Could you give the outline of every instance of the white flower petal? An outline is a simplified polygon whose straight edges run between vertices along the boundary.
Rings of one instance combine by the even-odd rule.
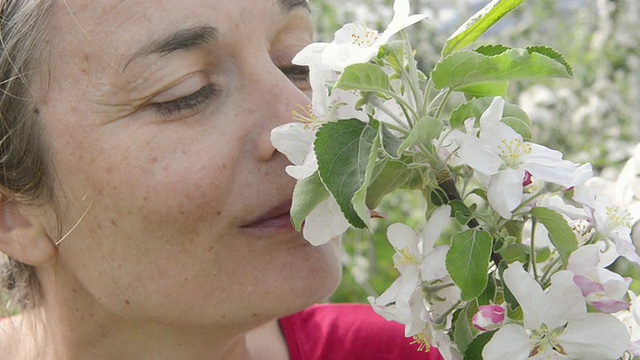
[[[500,158],[497,150],[487,147],[483,141],[473,135],[465,134],[460,134],[454,138],[460,147],[457,153],[461,162],[468,165],[479,172],[486,175],[492,175],[496,174],[504,163]]]
[[[490,105],[485,112],[481,115],[480,120],[481,132],[486,130],[486,134],[484,136],[489,136],[494,137],[498,132],[498,127],[502,118],[504,107],[505,102],[503,98],[499,97],[494,97]]]
[[[387,43],[390,39],[392,37],[400,31],[426,18],[427,15],[420,14],[404,17],[406,18],[395,17],[389,25],[387,29],[380,35],[376,42],[377,45],[383,45]]]
[[[314,246],[322,245],[339,236],[348,229],[349,224],[342,213],[336,201],[330,195],[329,198],[322,202],[315,208],[310,213],[306,218],[303,225],[303,237]]]
[[[396,0],[393,5],[394,15],[386,30],[379,37],[376,41],[376,45],[383,45],[387,43],[391,37],[403,29],[427,17],[427,15],[418,14],[409,16],[410,10],[410,5],[409,0]]]
[[[595,208],[596,204],[595,192],[592,189],[585,185],[579,185],[574,188],[574,192],[573,199],[577,202],[581,204],[585,205],[590,208]]]
[[[614,239],[616,249],[620,255],[624,257],[628,260],[636,264],[640,265],[640,257],[637,253],[635,246],[631,242],[629,238],[628,242],[626,239]]]
[[[523,186],[522,184],[524,177],[524,170],[516,169],[506,169],[493,176],[492,176],[488,187],[487,196],[489,202],[494,210],[500,214],[504,219],[510,219],[512,215],[511,211],[513,210],[521,203]]]
[[[423,241],[423,252],[427,253],[426,252],[434,247],[435,243],[438,239],[444,229],[448,224],[450,222],[451,208],[449,205],[439,207],[433,211],[429,220],[421,232],[421,236]]]
[[[394,20],[399,21],[398,19],[405,18],[409,16],[410,10],[410,4],[409,0],[395,0],[393,6],[394,16],[391,22],[393,24]]]
[[[586,303],[581,291],[574,282],[574,275],[569,271],[564,270],[558,272],[551,277],[551,285],[549,288],[544,300],[543,317],[542,322],[546,324],[549,328],[555,328],[563,326],[568,322],[583,318],[586,313]]]
[[[432,347],[433,346],[438,349],[438,351],[444,360],[462,360],[462,356],[457,349],[456,344],[452,342],[448,335],[443,332],[443,331],[432,328],[431,332],[433,335]]]
[[[435,248],[426,255],[420,267],[422,280],[427,281],[434,281],[448,276],[448,273],[446,269],[446,255],[449,249],[449,245],[444,245]]]
[[[329,45],[329,43],[322,43],[318,42],[316,43],[312,43],[308,45],[295,55],[292,60],[292,64],[301,65],[305,65],[309,66],[313,64],[315,60]]]
[[[543,322],[543,307],[546,305],[544,301],[544,293],[539,284],[523,269],[522,264],[518,262],[514,262],[504,271],[503,276],[505,283],[520,305],[524,313],[525,327],[532,329],[538,328]]]
[[[600,249],[599,245],[595,244],[581,246],[570,254],[568,263],[567,270],[571,271],[576,274],[583,274],[586,269],[595,266],[597,266],[600,260]]]
[[[533,175],[532,176],[540,180],[551,182],[567,187],[575,186],[583,183],[590,178],[592,174],[590,164],[579,166],[568,161],[563,160],[551,165],[546,165],[538,163],[528,162],[522,166]]]
[[[401,223],[395,223],[390,225],[387,229],[387,238],[396,251],[401,251],[404,249],[408,249],[411,254],[415,256],[419,255],[418,244],[419,241],[418,236],[412,228],[405,224]]]
[[[572,359],[591,360],[618,359],[622,355],[630,341],[628,332],[624,325],[615,317],[609,314],[591,313],[585,315],[584,319],[571,321],[563,332],[558,338],[563,348]]]
[[[381,295],[376,299],[369,297],[368,300],[375,311],[386,319],[398,322],[405,325],[405,336],[410,337],[422,332],[426,326],[426,322],[421,318],[421,313],[425,310],[423,300],[423,294],[420,288],[420,282],[417,273],[408,276],[402,275]]]
[[[362,47],[349,44],[333,44],[324,51],[322,55],[322,60],[324,64],[334,71],[343,71],[347,66],[355,64],[366,63],[370,61],[378,53],[379,49],[375,47]]]
[[[306,157],[301,165],[290,165],[285,168],[286,173],[295,179],[300,180],[305,179],[315,173],[318,167],[317,159],[313,150],[310,150]]]
[[[582,207],[578,208],[571,205],[566,204],[560,196],[555,195],[550,197],[545,197],[537,206],[548,208],[566,216],[574,220],[578,220],[580,219],[585,220],[589,217],[586,211]]]
[[[452,306],[457,303],[460,299],[461,291],[458,287],[454,285],[441,290],[437,292],[437,296],[443,300],[441,301],[434,301],[431,305],[430,303],[429,312],[432,318],[436,318],[440,317],[449,312]],[[453,281],[448,277],[443,279],[443,282],[447,282],[451,283]]]
[[[270,138],[273,145],[278,151],[282,153],[295,165],[302,165],[311,149],[315,138],[315,131],[310,129],[308,125],[300,122],[293,122],[291,123],[284,124],[272,129]]]
[[[507,324],[495,333],[492,338],[482,351],[482,358],[485,360],[503,360],[507,359],[512,360],[524,360],[529,357],[530,349],[529,338],[524,328],[515,324]]]
[[[523,158],[525,158],[527,163],[533,163],[545,166],[555,166],[565,161],[562,159],[563,155],[561,152],[549,148],[535,143],[528,142],[526,143],[532,150],[527,154],[523,154]]]

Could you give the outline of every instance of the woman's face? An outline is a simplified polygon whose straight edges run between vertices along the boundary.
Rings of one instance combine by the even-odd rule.
[[[305,0],[139,0],[117,1],[68,0],[56,4],[49,28],[51,38],[47,74],[43,77],[44,96],[39,109],[56,177],[55,190],[62,207],[62,235],[77,225],[61,243],[55,266],[56,283],[45,290],[64,295],[70,307],[163,323],[185,322],[190,324],[251,322],[294,311],[327,296],[337,284],[340,270],[334,246],[311,247],[289,226],[288,213],[294,182],[285,174],[286,158],[274,150],[269,141],[271,128],[291,120],[291,111],[309,103],[305,70],[291,65],[291,58],[311,40],[311,26]],[[52,216],[44,222],[52,239],[60,233]]]

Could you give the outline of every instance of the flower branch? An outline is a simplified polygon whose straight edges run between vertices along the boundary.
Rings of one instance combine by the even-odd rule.
[[[410,15],[409,0],[395,0],[393,20],[382,34],[363,25],[348,24],[336,32],[334,42],[313,44],[303,50],[293,61],[309,67],[313,93],[311,113],[302,123],[287,124],[273,130],[272,143],[293,162],[286,171],[297,180],[291,213],[293,222],[313,245],[325,244],[351,227],[369,230],[377,220],[370,215],[379,202],[397,189],[415,189],[426,199],[425,225],[418,230],[399,222],[388,227],[386,236],[395,252],[392,262],[400,275],[381,296],[367,298],[375,311],[385,318],[405,324],[405,335],[438,349],[446,359],[526,359],[531,358],[614,359],[635,354],[626,327],[612,313],[629,312],[628,281],[606,268],[619,255],[639,265],[640,259],[631,241],[627,212],[587,186],[593,175],[590,164],[577,164],[565,159],[563,154],[532,141],[531,120],[521,108],[505,99],[509,82],[553,77],[570,78],[574,71],[557,51],[541,46],[513,49],[498,44],[466,50],[491,26],[524,1],[520,0],[494,0],[459,28],[444,46],[442,58],[429,73],[418,69],[411,43],[403,29],[424,19],[426,15]],[[398,33],[403,35],[397,40],[390,41]]]

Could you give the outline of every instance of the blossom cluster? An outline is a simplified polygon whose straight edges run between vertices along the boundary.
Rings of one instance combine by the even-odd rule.
[[[508,81],[549,77],[571,77],[573,71],[561,55],[549,48],[537,46],[514,50],[498,44],[466,50],[478,37],[505,14],[520,5],[522,0],[494,0],[460,27],[446,43],[441,60],[428,74],[418,69],[410,43],[403,29],[427,17],[411,14],[408,0],[395,0],[393,19],[383,33],[359,24],[347,24],[335,33],[334,42],[309,44],[292,62],[309,67],[313,92],[311,107],[295,114],[295,121],[272,130],[271,141],[292,163],[285,171],[297,180],[291,212],[293,223],[313,246],[325,244],[351,228],[369,229],[376,206],[384,196],[399,188],[415,189],[426,198],[426,225],[419,230],[400,223],[389,226],[386,237],[395,250],[393,262],[400,275],[381,296],[368,299],[374,310],[384,318],[405,324],[405,336],[415,338],[425,350],[436,347],[445,359],[615,359],[639,355],[637,298],[629,292],[630,281],[608,268],[620,256],[637,265],[640,259],[630,237],[633,218],[626,206],[599,191],[590,164],[574,164],[557,151],[532,142],[531,125],[526,113],[506,100]],[[457,105],[452,98],[461,93]],[[637,178],[638,170],[629,177]]]

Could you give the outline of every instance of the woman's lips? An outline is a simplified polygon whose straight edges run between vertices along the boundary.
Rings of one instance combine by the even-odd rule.
[[[291,201],[290,200],[270,209],[256,218],[249,221],[246,225],[242,225],[241,228],[250,229],[269,229],[292,230],[294,229],[290,218]]]

